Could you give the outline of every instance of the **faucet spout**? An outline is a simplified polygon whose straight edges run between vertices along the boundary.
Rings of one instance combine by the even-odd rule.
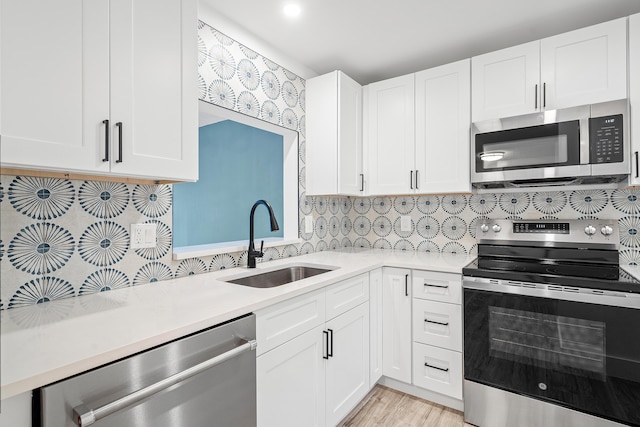
[[[279,226],[272,208],[268,202],[264,200],[257,200],[251,208],[250,217],[250,228],[249,245],[247,263],[248,268],[256,268],[256,258],[261,258],[264,254],[262,251],[263,245],[263,241],[259,252],[255,250],[254,237],[254,216],[257,206],[264,205],[269,211],[271,232],[279,230]]]

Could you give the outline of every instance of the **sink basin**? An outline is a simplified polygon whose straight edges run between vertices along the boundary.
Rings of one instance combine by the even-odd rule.
[[[311,277],[331,271],[332,269],[304,266],[290,266],[280,269],[266,272],[234,279],[226,280],[227,282],[257,288],[268,288],[280,286],[289,283]]]

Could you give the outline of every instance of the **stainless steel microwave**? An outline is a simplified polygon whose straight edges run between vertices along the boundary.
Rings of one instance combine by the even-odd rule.
[[[608,102],[534,113],[520,116],[477,122],[472,125],[471,176],[473,186],[479,188],[495,188],[515,186],[521,187],[617,182],[626,178],[630,172],[629,148],[628,101],[624,99]]]

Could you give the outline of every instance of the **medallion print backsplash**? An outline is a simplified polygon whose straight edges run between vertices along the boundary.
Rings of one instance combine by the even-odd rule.
[[[640,188],[519,193],[466,194],[352,198],[340,197],[305,197],[305,83],[303,79],[200,21],[198,44],[199,98],[299,131],[299,176],[300,244],[267,248],[262,262],[314,252],[354,247],[476,254],[475,226],[480,218],[564,219],[581,218],[617,219],[620,227],[620,261],[622,265],[640,264]],[[144,185],[2,175],[0,179],[0,308],[7,309],[229,268],[246,265],[246,252],[222,254],[179,261],[172,260],[172,185]],[[155,248],[135,249],[130,248],[130,226],[134,223],[157,223],[157,244]],[[304,232],[304,216],[313,217],[313,232]],[[403,216],[409,216],[411,229],[405,232],[401,226]]]

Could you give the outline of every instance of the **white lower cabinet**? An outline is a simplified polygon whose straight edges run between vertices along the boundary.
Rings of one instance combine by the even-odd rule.
[[[277,304],[256,313],[258,349],[257,368],[257,414],[259,427],[335,426],[370,390],[369,371],[370,344],[369,339],[369,272],[318,291]],[[319,316],[319,307],[324,308]]]
[[[383,344],[382,339],[383,317],[383,301],[382,297],[383,283],[383,269],[379,268],[369,273],[370,285],[370,297],[369,301],[370,325],[370,386],[373,387],[383,375]]]
[[[32,427],[32,392],[26,392],[3,400],[0,403],[0,426],[23,427]]]
[[[412,290],[411,279],[411,269],[383,268],[383,289],[382,293],[383,303],[383,330],[382,334],[383,346],[383,375],[402,382],[411,383],[411,294]]]
[[[427,345],[419,343],[413,343],[413,381],[414,385],[445,395],[462,400],[462,353],[434,346]]]
[[[382,379],[387,385],[395,386],[393,381],[402,383],[399,387],[403,390],[460,410],[462,403],[462,344],[461,275],[457,274],[394,268],[383,268],[383,304],[383,375],[393,382]]]
[[[323,357],[323,327],[316,327],[257,358],[257,406],[258,426],[266,427],[287,426],[298,426],[321,427],[325,426],[325,369]]]
[[[354,408],[369,391],[369,305],[365,303],[327,322],[325,327],[329,332],[330,355],[326,362],[325,380],[326,392],[326,426],[334,426]]]

